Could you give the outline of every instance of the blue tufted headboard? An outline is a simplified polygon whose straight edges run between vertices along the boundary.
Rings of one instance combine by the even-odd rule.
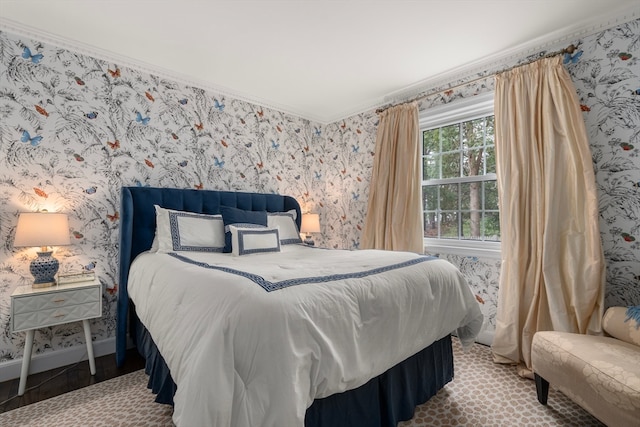
[[[129,303],[127,285],[130,266],[136,256],[151,247],[155,234],[156,222],[155,205],[170,209],[210,214],[219,214],[222,206],[234,207],[245,210],[276,212],[282,212],[295,209],[297,213],[297,224],[299,229],[301,224],[301,212],[299,204],[293,197],[270,194],[224,191],[139,187],[122,187],[121,192],[119,266],[119,283],[117,307],[116,351],[117,366],[122,366],[126,355],[127,332],[134,336],[134,324],[138,321],[133,305]]]

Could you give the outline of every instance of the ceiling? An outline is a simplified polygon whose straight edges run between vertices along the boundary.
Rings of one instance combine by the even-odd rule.
[[[32,35],[44,35],[85,52],[99,52],[98,57],[114,59],[195,85],[322,123],[329,123],[381,105],[393,95],[474,63],[479,63],[536,41],[549,41],[550,37],[565,36],[597,18],[640,8],[638,0],[388,0],[226,0],[0,0],[0,22],[11,28],[25,29]]]

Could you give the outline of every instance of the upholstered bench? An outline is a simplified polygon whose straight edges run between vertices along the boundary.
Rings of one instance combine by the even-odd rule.
[[[532,347],[532,365],[535,376],[538,399],[543,405],[547,403],[549,382],[594,416],[610,427],[623,427],[640,426],[640,332],[634,320],[625,315],[625,307],[616,307],[608,310],[603,319],[604,328],[607,333],[617,337],[594,336],[552,331],[537,332],[534,336]],[[620,337],[628,339],[623,341]]]

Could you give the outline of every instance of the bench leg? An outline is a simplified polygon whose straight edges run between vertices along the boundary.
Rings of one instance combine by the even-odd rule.
[[[549,387],[549,382],[534,372],[536,387],[538,401],[545,406],[547,403]]]

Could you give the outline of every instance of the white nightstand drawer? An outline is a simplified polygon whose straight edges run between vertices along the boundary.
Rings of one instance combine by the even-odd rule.
[[[20,396],[24,395],[31,357],[36,329],[78,321],[82,321],[83,329],[86,343],[91,375],[95,375],[96,371],[89,319],[99,318],[102,314],[102,285],[98,279],[89,281],[60,284],[51,287],[37,288],[27,285],[17,287],[11,295],[11,328],[13,332],[26,331],[24,354],[22,364],[18,394]]]
[[[13,303],[13,312],[14,316],[23,313],[46,310],[53,308],[59,308],[100,301],[100,287],[92,287],[90,288],[54,292],[38,295],[33,295],[26,297],[15,297]]]
[[[30,329],[50,326],[67,323],[80,320],[93,318],[101,316],[101,305],[100,301],[96,301],[87,303],[36,311],[27,312],[18,314],[14,313],[13,320],[13,331],[17,332]]]

